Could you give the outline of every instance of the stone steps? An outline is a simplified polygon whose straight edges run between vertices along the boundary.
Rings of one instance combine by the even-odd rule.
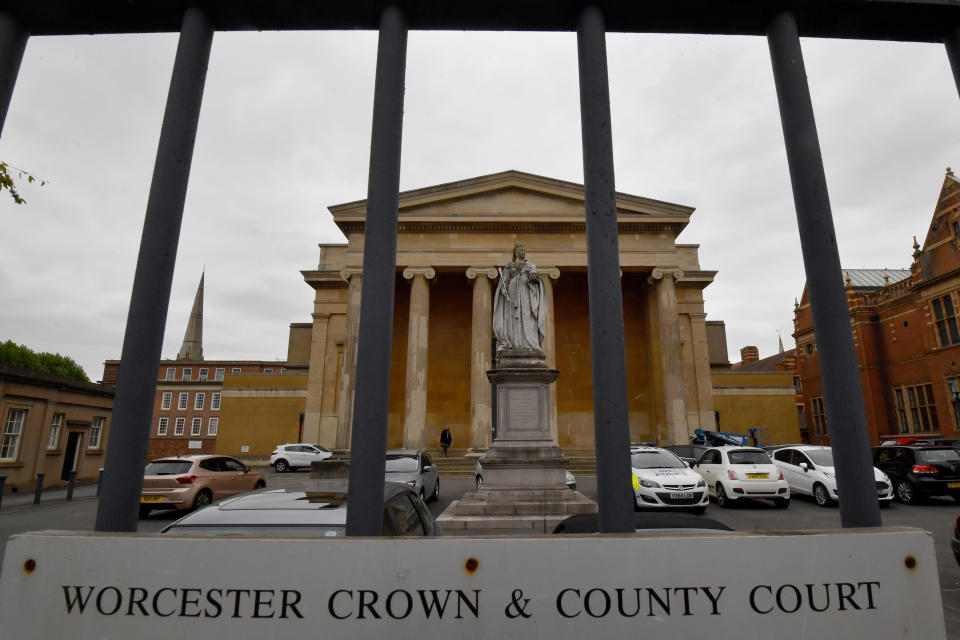
[[[467,450],[450,449],[450,457],[438,457],[439,452],[431,452],[433,460],[436,465],[441,476],[450,477],[473,477],[476,463],[478,456],[466,456]],[[569,461],[568,469],[576,475],[596,475],[596,467],[595,452],[586,450],[569,450],[564,453]]]

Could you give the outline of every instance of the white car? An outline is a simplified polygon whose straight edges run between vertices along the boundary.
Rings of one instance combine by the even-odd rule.
[[[312,444],[302,443],[278,445],[272,453],[269,461],[277,473],[281,473],[301,467],[310,467],[312,462],[324,460],[332,456],[332,452],[325,448]]]
[[[705,481],[710,495],[714,496],[719,506],[726,507],[732,506],[732,501],[746,499],[771,499],[778,508],[788,508],[790,499],[790,488],[782,473],[772,462],[766,452],[761,449],[753,447],[722,446],[708,448],[693,467]]]
[[[792,493],[811,495],[820,506],[827,507],[838,500],[838,495],[832,450],[829,446],[798,445],[779,448],[772,454],[774,464],[781,470],[790,487]],[[883,504],[889,504],[893,499],[893,486],[891,481],[883,471],[874,467],[874,473],[878,499]]]
[[[675,454],[662,448],[647,446],[631,446],[631,458],[632,482],[636,508],[690,508],[696,513],[702,513],[708,504],[709,500],[705,481],[699,474],[692,470]]]

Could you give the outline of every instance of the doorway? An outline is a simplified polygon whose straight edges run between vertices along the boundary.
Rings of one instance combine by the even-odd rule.
[[[80,444],[83,434],[82,432],[69,432],[68,439],[65,451],[63,466],[61,475],[61,479],[65,481],[69,480],[71,472],[76,470],[79,453]]]

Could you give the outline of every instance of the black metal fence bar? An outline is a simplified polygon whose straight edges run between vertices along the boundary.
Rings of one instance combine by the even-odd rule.
[[[785,12],[776,17],[770,25],[768,39],[800,234],[801,246],[815,328],[828,423],[836,464],[838,490],[842,496],[840,503],[841,524],[845,527],[880,526],[881,520],[877,498],[864,405],[834,227],[818,137],[795,18],[792,14]]]
[[[956,86],[960,95],[960,22],[950,32],[945,39],[945,45],[952,70]]]
[[[27,33],[9,13],[0,13],[0,134],[2,132],[18,74],[28,37]]]
[[[603,15],[597,7],[587,7],[581,14],[577,29],[587,247],[589,306],[599,521],[600,533],[628,532],[634,530],[633,499],[628,482],[630,475],[626,368],[614,171],[607,61]]]
[[[138,505],[143,479],[160,357],[184,205],[213,33],[208,17],[196,7],[185,10],[160,136],[126,326],[109,443],[105,463],[96,521],[96,531],[137,531]]]
[[[383,10],[380,25],[376,72],[365,232],[355,392],[348,491],[347,536],[377,536],[381,535],[389,395],[398,222],[398,209],[407,33],[406,17],[398,7],[390,6]]]

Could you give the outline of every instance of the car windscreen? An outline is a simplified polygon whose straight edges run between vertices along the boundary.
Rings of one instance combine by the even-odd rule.
[[[757,450],[738,450],[728,452],[730,464],[736,465],[743,464],[771,464],[769,457],[765,452]]]
[[[917,451],[917,461],[926,463],[941,462],[955,462],[960,461],[960,455],[953,449],[939,449],[935,450],[921,450]]]
[[[671,453],[655,451],[649,451],[645,452],[638,452],[631,455],[631,466],[634,468],[646,469],[651,468],[684,468],[685,466],[681,460]]]
[[[171,526],[163,532],[172,535],[192,537],[205,537],[235,535],[268,536],[285,537],[307,537],[311,538],[324,537],[342,537],[346,535],[344,525],[272,525],[228,525],[221,526],[211,525],[209,526]]]
[[[185,473],[191,469],[193,463],[190,461],[154,461],[146,465],[144,475],[173,475]]]
[[[414,472],[418,471],[418,464],[416,456],[398,455],[387,455],[385,470],[387,473],[408,472]]]
[[[824,449],[822,450],[806,450],[804,452],[811,460],[815,465],[831,467],[835,466],[832,450],[828,449]]]

